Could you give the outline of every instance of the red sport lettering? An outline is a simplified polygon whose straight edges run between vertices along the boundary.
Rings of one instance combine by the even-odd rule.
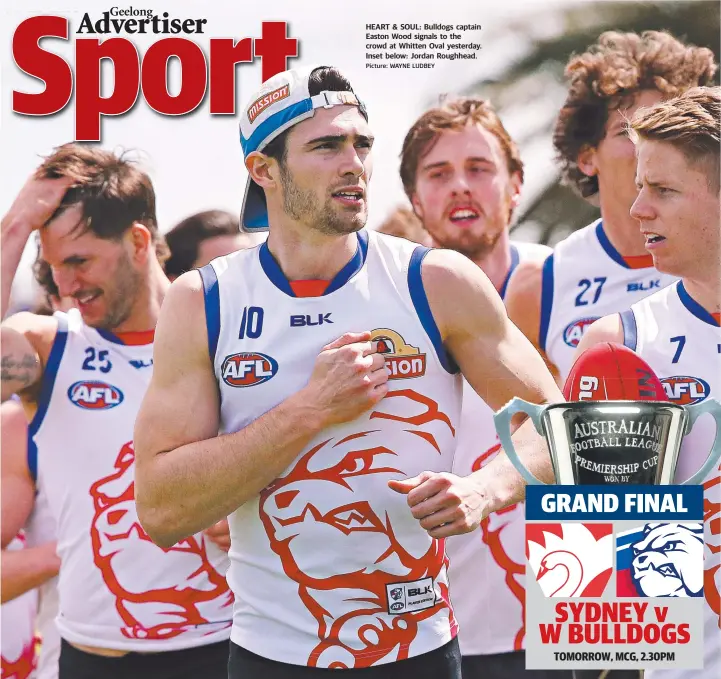
[[[153,110],[162,115],[185,115],[200,106],[210,86],[210,115],[235,115],[237,94],[235,66],[239,63],[251,63],[255,57],[261,58],[262,78],[266,80],[288,68],[288,59],[298,57],[298,39],[287,37],[287,22],[262,22],[261,37],[256,39],[211,38],[210,43],[210,60],[196,43],[186,38],[168,37],[154,42],[142,56],[130,39],[118,37],[101,40],[94,38],[76,38],[74,64],[69,63],[62,57],[39,45],[44,38],[69,39],[69,21],[59,16],[37,16],[24,20],[15,30],[12,46],[14,60],[19,69],[44,83],[46,88],[40,93],[13,91],[13,112],[23,115],[51,115],[63,109],[75,93],[75,139],[81,141],[101,141],[103,117],[121,115],[131,110],[137,102],[139,92]],[[182,75],[179,92],[171,96],[168,89],[168,65],[171,59],[179,60]],[[115,74],[113,91],[104,97],[101,63],[103,59],[111,61]]]

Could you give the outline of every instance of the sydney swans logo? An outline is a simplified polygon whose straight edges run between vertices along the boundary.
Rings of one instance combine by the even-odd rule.
[[[613,537],[612,524],[554,523],[550,524],[527,524],[526,529],[526,545],[528,562],[543,592],[546,597],[601,597],[613,572]]]

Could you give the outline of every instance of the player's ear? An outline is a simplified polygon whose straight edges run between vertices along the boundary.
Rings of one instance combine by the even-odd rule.
[[[147,262],[148,254],[151,250],[152,242],[152,235],[147,227],[139,222],[134,222],[125,235],[125,239],[131,250],[133,259],[141,263]]]
[[[277,162],[271,157],[259,152],[252,152],[245,160],[246,167],[253,181],[264,189],[275,188],[279,182],[279,167]]]
[[[591,177],[597,175],[598,169],[596,159],[596,148],[586,145],[580,151],[577,158],[577,164],[580,171],[587,176]]]

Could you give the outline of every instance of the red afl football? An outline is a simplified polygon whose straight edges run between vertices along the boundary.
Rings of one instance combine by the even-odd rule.
[[[664,401],[668,400],[662,384],[650,366],[632,350],[620,344],[608,342],[602,342],[583,352],[574,363],[564,385],[563,393],[567,401],[591,400],[595,401],[618,400],[637,400]]]

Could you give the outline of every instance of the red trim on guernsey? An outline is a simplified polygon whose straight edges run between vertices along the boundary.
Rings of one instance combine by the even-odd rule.
[[[623,256],[623,260],[630,269],[636,269],[649,268],[654,266],[653,261],[652,255],[648,254],[649,255],[629,256]]]
[[[717,325],[721,326],[721,312],[711,313],[712,317],[716,320]]]
[[[125,345],[134,346],[152,344],[154,340],[154,329],[152,330],[143,331],[123,332],[115,333],[116,337]]]
[[[289,281],[290,286],[296,297],[315,297],[322,296],[331,282],[327,280],[315,279],[311,279],[309,280],[305,280]]]

